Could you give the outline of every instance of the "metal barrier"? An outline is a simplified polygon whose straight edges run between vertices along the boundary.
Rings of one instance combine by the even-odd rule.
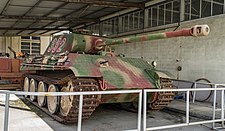
[[[156,130],[173,128],[178,127],[182,127],[186,126],[204,124],[208,123],[212,123],[212,127],[213,129],[217,129],[219,128],[214,126],[216,122],[221,122],[222,124],[222,128],[224,128],[224,94],[225,86],[224,84],[220,84],[206,83],[209,85],[214,85],[214,88],[208,88],[180,89],[145,89],[144,91],[140,90],[130,90],[110,91],[105,91],[85,92],[28,92],[10,91],[6,91],[0,90],[0,94],[5,94],[5,106],[4,127],[4,131],[8,131],[9,111],[9,100],[10,94],[21,95],[45,96],[62,96],[79,95],[79,111],[78,120],[77,131],[81,131],[82,121],[82,115],[83,97],[84,95],[88,95],[113,94],[126,94],[137,93],[139,96],[138,112],[137,129],[133,129],[132,131],[141,131],[141,122],[142,112],[141,114],[142,108],[142,91],[144,94],[143,99],[144,101],[143,108],[143,130]],[[186,123],[170,125],[154,127],[147,128],[146,118],[147,112],[147,93],[160,92],[172,92],[186,92]],[[190,122],[189,119],[190,115],[189,114],[189,106],[190,98],[189,96],[191,91],[214,91],[213,104],[213,113],[212,120],[208,120],[195,122]],[[216,103],[217,91],[221,91],[221,115],[220,119],[216,119]],[[224,88],[217,88],[219,87],[223,86],[222,87]],[[195,83],[195,85],[197,84],[201,84],[199,83]],[[205,83],[200,83],[203,84],[207,84]]]
[[[1,95],[2,94],[5,94],[5,108],[4,125],[4,131],[8,131],[9,111],[9,100],[10,94],[21,95],[25,95],[42,96],[64,96],[79,95],[79,107],[78,122],[77,131],[81,131],[82,121],[82,115],[83,97],[85,95],[89,95],[112,94],[131,94],[138,93],[139,98],[138,105],[138,114],[137,129],[134,129],[134,131],[141,131],[141,120],[142,102],[142,90],[128,90],[110,91],[104,91],[86,92],[28,92],[12,91],[8,91],[0,90]]]
[[[224,128],[224,96],[225,84],[220,84],[208,83],[206,84],[213,85],[214,85],[214,88],[202,88],[196,89],[198,88],[192,89],[145,89],[144,92],[144,99],[143,104],[144,102],[143,111],[143,129],[144,131],[149,130],[158,130],[167,129],[171,128],[188,126],[195,125],[210,123],[214,124],[212,126],[213,129],[217,129],[220,127],[215,127],[215,123],[218,122],[222,122],[222,128]],[[147,128],[146,118],[147,112],[147,93],[160,92],[172,92],[186,92],[186,123],[170,125],[153,127]],[[189,94],[190,96],[190,91],[214,91],[213,104],[213,113],[212,120],[203,121],[195,122],[190,122],[189,119],[190,115],[189,114],[189,107],[190,107],[189,103],[190,99]],[[216,119],[216,99],[217,95],[216,93],[217,91],[221,91],[221,117],[220,119]],[[219,88],[217,87],[221,86],[224,88]],[[204,84],[206,83],[202,83],[200,84]],[[199,83],[194,83],[197,84]]]

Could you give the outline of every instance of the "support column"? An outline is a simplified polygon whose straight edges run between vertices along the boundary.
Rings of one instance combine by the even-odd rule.
[[[103,22],[99,22],[99,36],[102,36],[103,34]]]
[[[8,40],[7,42],[7,37],[5,35],[4,37],[2,49],[3,54],[4,53],[8,53],[6,51],[7,44]]]
[[[145,9],[144,12],[144,29],[148,27],[149,23],[148,25],[149,19],[149,9]]]
[[[185,0],[180,0],[180,21],[184,21],[185,19]]]
[[[3,49],[4,37],[0,37],[0,53],[3,52]]]
[[[118,34],[122,32],[123,27],[122,26],[122,17],[118,17]]]
[[[223,12],[224,14],[225,12],[225,2],[224,0]]]

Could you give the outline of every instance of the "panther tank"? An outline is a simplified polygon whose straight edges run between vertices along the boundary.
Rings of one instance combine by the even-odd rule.
[[[71,92],[98,91],[121,90],[155,89],[169,89],[174,87],[167,72],[158,70],[146,61],[140,58],[127,58],[121,55],[115,55],[111,45],[126,44],[135,42],[139,42],[183,36],[206,36],[209,32],[209,27],[206,25],[196,25],[191,28],[175,31],[162,33],[150,34],[124,38],[114,39],[110,39],[87,35],[72,33],[55,36],[45,51],[44,55],[34,56],[28,56],[21,66],[21,70],[30,71],[34,73],[26,73],[24,76],[24,91],[29,92]],[[26,98],[58,121],[64,123],[73,123],[77,121],[78,116],[79,96],[26,96]],[[89,118],[97,107],[101,104],[106,103],[131,103],[137,101],[138,94],[119,94],[117,95],[88,95],[84,96],[83,103],[82,118],[85,119]],[[148,106],[149,104],[149,109],[161,109],[168,105],[174,98],[174,92],[163,92],[159,93],[153,93],[149,95]]]

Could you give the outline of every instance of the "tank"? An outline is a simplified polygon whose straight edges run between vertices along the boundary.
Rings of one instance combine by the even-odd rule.
[[[9,54],[10,53],[0,53],[0,86],[0,90],[21,90],[21,82],[23,74],[24,73],[20,71],[20,64],[23,62],[22,59],[18,58],[16,55],[16,53],[12,48],[8,47],[8,48],[13,54],[14,55],[12,59]],[[5,64],[2,64],[3,63]]]
[[[73,33],[55,36],[46,50],[44,55],[27,57],[23,64],[21,66],[21,70],[36,72],[34,73],[26,73],[24,76],[24,91],[29,92],[69,92],[98,91],[121,90],[154,89],[169,89],[174,88],[168,72],[159,70],[154,67],[155,63],[150,63],[140,58],[127,58],[122,55],[115,55],[114,51],[111,47],[112,45],[127,44],[134,42],[150,41],[152,40],[161,39],[184,36],[205,36],[209,34],[209,27],[206,25],[197,25],[190,28],[176,31],[161,33],[143,35],[117,39],[110,39],[87,35],[77,34]],[[77,121],[78,116],[79,96],[64,96],[58,97],[54,96],[37,96],[26,96],[26,98],[58,121],[64,123],[73,123]],[[82,118],[85,119],[89,118],[97,107],[101,104],[106,103],[137,103],[138,94],[119,94],[117,95],[88,95],[84,96],[83,105],[83,113]],[[170,103],[174,98],[174,92],[163,92],[161,93],[153,93],[148,95],[148,108],[157,110],[162,109]]]

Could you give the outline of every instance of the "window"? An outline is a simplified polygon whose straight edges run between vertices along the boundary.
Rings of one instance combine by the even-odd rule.
[[[106,21],[102,22],[103,31],[102,29],[103,32],[103,35],[107,35],[110,34],[109,29],[107,28],[111,28],[108,26],[112,26],[111,25],[109,21]]]
[[[157,16],[158,12],[157,14],[157,7],[152,7],[152,20],[151,18],[152,22],[152,27],[158,26],[157,25],[157,18],[158,20]]]
[[[119,19],[122,19],[122,30],[121,28],[120,33],[131,31],[142,29],[143,29],[144,25],[143,22],[144,24],[144,12],[142,9],[141,11],[131,12],[133,13],[122,15],[124,16],[120,16]]]
[[[144,10],[138,10],[125,14],[119,15],[117,16],[86,27],[87,28],[92,31],[96,34],[98,35],[100,34],[104,36],[112,35],[122,33],[144,29],[144,25],[148,28],[166,25],[176,23],[185,20],[191,20],[216,15],[223,14],[224,10],[224,0],[183,0],[185,1],[177,0],[163,0],[165,1],[150,6],[145,8]],[[144,17],[144,16],[148,16],[149,17]],[[182,7],[182,12],[181,10]]]
[[[223,14],[224,2],[224,0],[185,0],[185,20],[190,20],[200,18],[216,15]]]
[[[32,36],[21,36],[21,52],[32,54],[40,54],[40,37]]]
[[[99,23],[95,24],[93,24],[86,27],[87,29],[91,31],[93,35],[99,35]]]
[[[109,19],[105,21],[102,22],[102,30],[103,36],[105,36],[115,34],[117,33],[118,23],[118,19],[116,18],[112,18],[114,19]]]
[[[170,3],[166,3],[165,6],[166,6],[165,9],[166,13],[165,11],[166,14],[165,15],[165,24],[171,24],[173,19],[172,18],[173,13],[172,8],[172,2],[168,2]]]
[[[174,23],[179,22],[180,14],[180,1],[176,0],[172,1],[171,1],[155,5],[152,6],[148,8],[148,27],[154,27],[162,25]]]

